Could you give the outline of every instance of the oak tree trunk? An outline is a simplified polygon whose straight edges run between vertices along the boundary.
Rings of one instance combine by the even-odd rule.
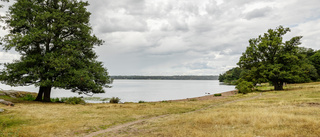
[[[40,86],[38,94],[35,100],[36,101],[43,101],[44,87]]]
[[[40,86],[38,95],[37,96],[35,100],[36,101],[51,102],[51,98],[50,100],[51,94],[51,86],[47,87]]]
[[[278,80],[277,82],[273,82],[274,86],[274,90],[283,90],[283,82],[281,81],[279,82]]]
[[[47,87],[45,87],[44,92],[44,96],[43,101],[46,102],[51,102],[50,96],[51,94],[51,86]]]

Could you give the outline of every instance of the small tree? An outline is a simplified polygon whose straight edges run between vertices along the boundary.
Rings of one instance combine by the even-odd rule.
[[[237,82],[236,89],[238,89],[238,93],[242,93],[244,94],[252,92],[254,87],[252,82],[249,82],[242,79],[239,79]]]
[[[266,80],[273,84],[275,90],[283,90],[283,84],[286,82],[294,81],[294,79],[299,79],[305,77],[305,73],[307,72],[303,70],[307,67],[301,67],[306,66],[303,61],[304,56],[298,53],[298,45],[301,45],[300,41],[303,36],[297,36],[292,38],[288,41],[283,42],[283,36],[291,29],[280,26],[275,29],[276,30],[270,29],[262,37],[261,35],[257,38],[249,39],[249,46],[240,58],[238,64],[241,68],[248,69],[251,77],[256,80],[257,79]]]
[[[92,35],[92,29],[89,23],[90,14],[85,7],[89,5],[88,2],[84,2],[76,0],[17,0],[9,9],[8,16],[6,22],[9,33],[2,39],[5,50],[15,49],[21,56],[20,60],[16,60],[12,63],[8,63],[4,65],[4,69],[0,73],[0,79],[2,83],[14,86],[25,86],[33,84],[37,87],[40,87],[36,101],[46,101],[50,102],[51,87],[58,88],[70,89],[74,92],[83,93],[104,93],[103,87],[110,87],[106,84],[112,83],[108,75],[107,70],[103,66],[102,62],[96,61],[97,56],[93,49],[95,45],[102,45],[103,41]]]

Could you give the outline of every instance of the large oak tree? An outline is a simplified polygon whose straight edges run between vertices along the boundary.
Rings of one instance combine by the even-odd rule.
[[[14,86],[25,86],[33,84],[39,88],[39,92],[36,101],[50,101],[51,88],[57,88],[70,89],[74,92],[83,93],[104,93],[104,87],[109,87],[111,80],[108,75],[106,67],[104,68],[102,62],[96,61],[97,56],[93,48],[100,45],[104,42],[92,34],[92,29],[89,23],[90,14],[85,7],[90,5],[86,2],[75,0],[17,0],[9,9],[6,22],[9,33],[2,40],[4,50],[15,49],[21,56],[20,60],[16,60],[12,63],[8,63],[4,64],[4,68],[0,74],[0,79],[2,83]]]
[[[298,36],[294,37],[287,41],[283,42],[283,36],[291,29],[280,26],[275,29],[270,29],[263,35],[249,40],[249,45],[246,50],[242,55],[239,60],[238,64],[241,68],[248,69],[250,76],[254,79],[259,82],[260,81],[256,79],[265,79],[274,85],[274,90],[282,90],[284,82],[299,82],[306,81],[310,80],[309,75],[309,71],[310,65],[304,62],[305,60],[305,56],[299,53],[298,45],[300,45],[302,36]]]

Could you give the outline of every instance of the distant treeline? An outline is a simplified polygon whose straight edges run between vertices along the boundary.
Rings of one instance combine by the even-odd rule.
[[[138,79],[143,80],[218,80],[219,76],[211,76],[213,75],[205,76],[198,76],[194,75],[193,77],[193,75],[189,76],[191,75],[185,76],[181,76],[177,75],[179,76],[111,76],[111,78],[116,79],[135,79],[140,80]]]

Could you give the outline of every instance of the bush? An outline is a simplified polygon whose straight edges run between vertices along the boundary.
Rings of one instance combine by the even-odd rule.
[[[66,98],[65,101],[66,104],[74,104],[72,105],[77,104],[85,104],[85,102],[82,98],[74,97],[69,97],[71,98]]]
[[[69,98],[64,97],[62,98],[60,98],[60,102],[67,102],[65,101]]]
[[[22,97],[21,98],[22,100],[29,101],[33,101],[37,98],[33,95],[31,94],[27,94]]]
[[[120,102],[120,98],[116,97],[112,97],[109,102],[110,103],[119,103]]]
[[[220,94],[214,94],[214,96],[222,96],[222,94],[218,93]]]
[[[140,101],[137,103],[145,103],[145,101]]]
[[[61,102],[60,99],[61,98],[51,98],[51,102]]]
[[[253,91],[253,87],[254,87],[252,82],[249,82],[242,79],[239,79],[237,83],[236,90],[237,88],[239,93],[243,93],[244,94],[249,93]]]

